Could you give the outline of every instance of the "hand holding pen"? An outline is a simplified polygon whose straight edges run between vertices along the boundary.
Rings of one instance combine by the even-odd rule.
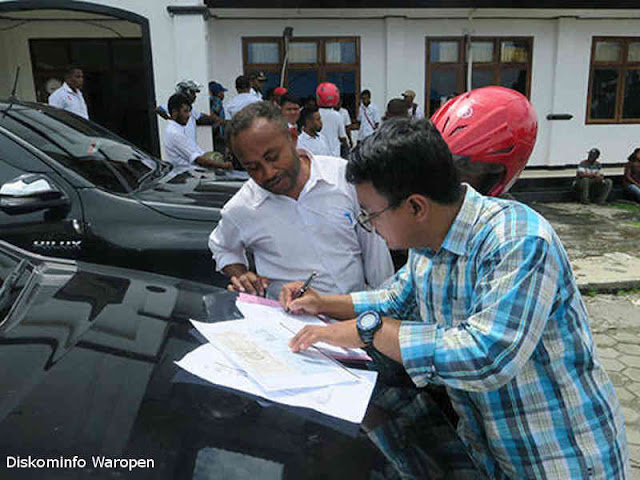
[[[292,303],[307,293],[314,298],[320,296],[313,290],[309,288],[312,282],[318,273],[314,271],[304,283],[300,282],[295,282],[285,285],[280,292],[280,302],[287,313],[299,313],[306,312],[304,313],[315,314],[307,308],[292,308]]]

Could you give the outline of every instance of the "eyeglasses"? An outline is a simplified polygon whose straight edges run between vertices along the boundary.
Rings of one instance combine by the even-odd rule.
[[[359,213],[356,219],[358,225],[366,231],[370,233],[374,230],[371,225],[371,221],[381,215],[381,214],[394,207],[393,205],[389,205],[382,210],[376,212],[368,213],[362,210]]]

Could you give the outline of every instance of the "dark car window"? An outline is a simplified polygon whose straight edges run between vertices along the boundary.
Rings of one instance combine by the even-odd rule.
[[[32,153],[17,143],[0,132],[0,159],[16,168],[18,168],[26,172],[47,172],[51,170],[48,166]]]
[[[58,110],[43,106],[40,108],[14,108],[7,116],[0,115],[0,125],[46,153],[66,167],[71,169],[99,187],[115,193],[125,193],[136,189],[150,175],[161,168],[159,162],[110,132],[92,123]]]

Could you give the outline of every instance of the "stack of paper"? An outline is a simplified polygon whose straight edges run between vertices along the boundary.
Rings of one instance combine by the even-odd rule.
[[[276,402],[294,406],[305,407],[355,423],[362,421],[376,381],[376,372],[346,368],[315,347],[297,354],[290,351],[288,343],[294,332],[307,322],[316,320],[295,318],[272,306],[237,302],[246,319],[211,324],[192,321],[193,325],[210,342],[189,353],[176,364],[195,375],[216,384],[246,392]]]

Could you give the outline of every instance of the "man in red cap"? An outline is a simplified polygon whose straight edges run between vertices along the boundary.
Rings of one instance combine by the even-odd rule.
[[[277,105],[280,105],[280,100],[282,96],[288,93],[287,89],[283,87],[277,87],[273,89],[271,97],[272,102]]]

